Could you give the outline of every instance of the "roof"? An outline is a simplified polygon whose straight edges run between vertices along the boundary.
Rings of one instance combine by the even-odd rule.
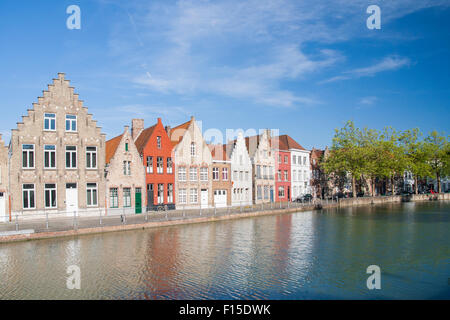
[[[145,147],[153,132],[156,127],[156,124],[152,126],[143,130],[139,135],[135,142],[135,144],[139,153],[142,154]]]
[[[225,161],[229,161],[230,160],[228,156],[226,151],[227,145],[217,144],[216,145],[212,144],[208,144],[208,148],[210,149],[213,160]]]
[[[287,139],[283,138],[286,136],[278,136],[271,139],[271,147],[278,146],[278,150],[284,151],[288,151],[289,149],[287,141]]]
[[[105,160],[106,163],[110,163],[111,158],[113,157],[118,147],[123,136],[123,134],[122,134],[107,141],[106,142],[106,146],[105,151],[106,155]]]
[[[286,150],[284,149],[282,149],[282,146],[287,150],[292,149],[307,150],[304,148],[299,144],[292,138],[288,135],[280,135],[282,136],[278,136],[280,143],[280,150]]]
[[[171,128],[170,133],[170,139],[172,142],[173,147],[175,147],[182,139],[184,135],[184,133],[189,127],[194,120],[193,116],[192,118],[188,121],[184,123],[173,128]],[[175,133],[179,133],[182,132],[182,134],[180,135],[175,135]]]

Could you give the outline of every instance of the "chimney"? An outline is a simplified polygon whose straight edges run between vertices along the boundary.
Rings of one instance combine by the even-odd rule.
[[[132,125],[131,134],[134,141],[144,129],[144,119],[132,119]]]
[[[171,127],[172,126],[165,126],[165,131],[166,131],[168,136],[170,137]]]

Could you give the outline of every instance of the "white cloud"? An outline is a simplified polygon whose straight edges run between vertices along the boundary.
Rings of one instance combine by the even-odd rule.
[[[377,97],[373,96],[367,96],[369,97],[364,97],[359,100],[359,104],[366,105],[372,105],[377,101]]]

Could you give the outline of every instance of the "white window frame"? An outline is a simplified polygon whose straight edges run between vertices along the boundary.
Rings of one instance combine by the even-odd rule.
[[[199,203],[198,202],[198,189],[196,188],[191,188],[189,193],[190,197],[190,203],[195,204]]]
[[[157,159],[157,173],[159,174],[163,174],[164,172],[164,163],[163,159],[165,158],[158,156]]]
[[[98,205],[98,184],[96,183],[87,183],[86,186],[86,203],[87,207],[97,207]],[[95,200],[95,204],[94,202],[93,200]],[[95,198],[94,196],[95,193]],[[89,203],[90,201],[90,205]]]
[[[25,169],[34,169],[35,167],[35,145],[33,144],[22,144],[22,168]],[[33,166],[30,166],[30,152],[32,156],[32,158]],[[24,146],[32,146],[32,148],[28,149],[24,149]],[[25,158],[26,162],[26,166],[24,166],[24,153],[26,154]]]
[[[44,205],[46,209],[56,209],[57,207],[57,187],[56,183],[51,183],[47,184],[44,184]],[[50,198],[50,206],[47,206],[47,191]],[[53,199],[55,204],[53,207],[52,203],[52,201]],[[47,187],[50,185],[54,185],[54,187]],[[54,195],[53,196],[52,194],[52,190],[54,193]]]
[[[212,173],[213,177],[214,182],[215,181],[218,181],[219,179],[219,168],[217,167],[213,167]]]
[[[190,167],[189,170],[189,181],[195,182],[198,181],[198,172],[197,167]]]
[[[180,181],[184,181],[182,182],[186,181],[187,178],[186,173],[186,167],[182,166],[184,167],[178,167],[178,180]]]
[[[44,123],[43,125],[44,131],[56,131],[56,114],[54,113],[44,113]],[[47,129],[46,126],[46,121],[48,121],[49,126]],[[54,128],[52,130],[51,127],[52,127],[51,124],[53,123]]]
[[[97,147],[95,146],[86,146],[86,169],[97,169],[97,164],[98,160],[97,155]],[[95,160],[95,166],[92,166],[93,160],[94,158]],[[88,148],[95,148],[95,150],[88,150]],[[90,157],[87,156],[89,155]]]
[[[182,188],[178,190],[178,202],[181,204],[186,204],[187,202],[187,196],[186,189],[184,188]]]
[[[195,157],[196,155],[196,146],[195,142],[191,142],[190,149],[190,151],[191,157]]]
[[[166,162],[167,160],[167,172],[168,174],[172,174],[173,172],[173,162],[171,157],[167,157]]]
[[[173,200],[174,184],[170,183],[167,186],[167,202],[169,203],[173,203]]]
[[[57,155],[56,151],[57,147],[56,145],[44,144],[44,156],[43,161],[44,169],[56,169],[57,167]],[[51,156],[53,153],[54,155],[54,166],[51,166]],[[46,155],[48,152],[48,156],[49,164],[50,166],[46,166]],[[47,147],[54,147],[54,149],[52,150],[47,150]]]
[[[65,121],[65,131],[68,132],[77,132],[78,127],[77,124],[77,115],[70,114],[66,114]],[[75,130],[73,130],[73,125],[75,122]],[[69,122],[69,130],[67,129],[67,125]],[[75,118],[70,118],[73,117]]]
[[[157,184],[157,200],[158,204],[163,204],[164,202],[164,184]]]
[[[222,167],[222,180],[224,181],[228,181],[228,168],[224,167],[223,169]]]
[[[200,170],[200,181],[208,181],[208,167],[201,167]]]
[[[78,162],[77,155],[77,146],[70,145],[66,145],[65,148],[65,168],[68,169],[77,169]],[[68,152],[70,155],[70,161],[69,161],[71,166],[68,167],[67,164],[67,156]],[[73,153],[75,153],[75,166],[73,166]],[[74,150],[67,150],[68,147],[73,147],[76,149]]]
[[[147,173],[152,174],[153,172],[153,156],[147,156],[146,159],[146,169]]]
[[[36,209],[36,201],[35,184],[22,184],[22,206],[23,210],[32,210]],[[28,205],[29,206],[25,207],[24,199],[25,191],[28,195],[27,197],[28,201]],[[30,206],[30,201],[31,197],[30,196],[32,192],[33,198],[33,207]],[[30,188],[24,188],[25,185],[31,185],[34,187]]]

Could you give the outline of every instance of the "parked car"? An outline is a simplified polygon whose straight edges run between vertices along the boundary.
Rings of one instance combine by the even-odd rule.
[[[311,194],[307,194],[297,197],[296,202],[307,203],[305,202],[310,202],[312,199],[313,198]]]

